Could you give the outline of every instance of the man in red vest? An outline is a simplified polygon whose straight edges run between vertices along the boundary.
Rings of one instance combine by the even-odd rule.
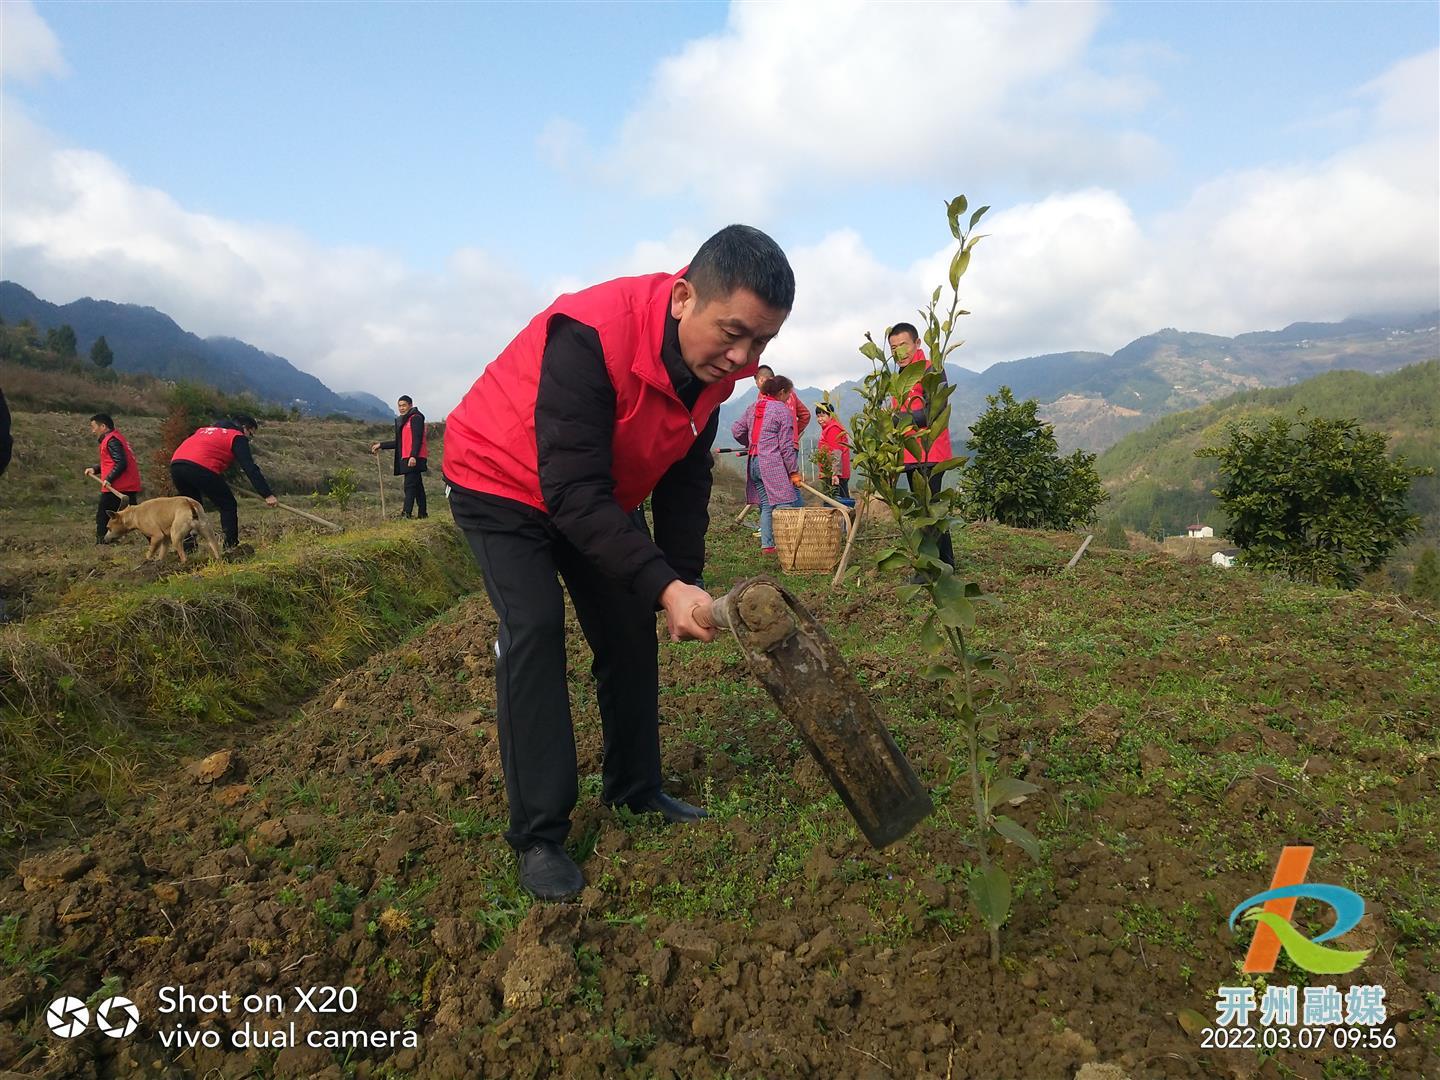
[[[496,665],[498,732],[510,811],[506,840],[518,851],[521,886],[541,900],[571,899],[585,886],[583,874],[563,846],[579,791],[575,744],[567,693],[562,579],[592,652],[603,731],[602,799],[607,805],[660,814],[669,822],[690,822],[705,812],[662,791],[658,722],[658,653],[654,617],[663,608],[671,640],[711,640],[714,632],[701,622],[712,601],[702,581],[717,408],[750,373],[793,305],[794,277],[785,255],[771,238],[749,226],[731,225],[706,241],[683,271],[613,280],[560,298],[533,319],[488,367],[447,420],[442,466],[453,516],[472,548],[500,623]],[[653,540],[641,504],[651,499]]]
[[[413,400],[407,395],[398,398],[394,440],[372,443],[371,452],[377,454],[382,449],[394,449],[394,475],[404,477],[404,500],[402,518],[412,518],[412,509],[418,509],[418,518],[427,518],[426,495],[423,484],[423,475],[428,469],[428,442],[423,414],[413,406]]]
[[[89,427],[99,446],[99,468],[86,468],[84,475],[101,478],[101,490],[96,518],[97,544],[105,544],[109,515],[130,503],[137,502],[142,486],[138,462],[126,439],[115,428],[113,419],[109,414],[97,413],[90,418]]]
[[[943,482],[943,474],[933,473],[932,466],[953,457],[948,428],[936,437],[922,461],[906,450],[904,456],[904,471],[911,490],[916,491],[918,484],[928,481],[932,495],[939,495]],[[899,322],[891,328],[888,339],[892,354],[898,366],[903,367],[918,360],[925,361],[928,369],[931,365],[920,345],[917,329],[911,323]],[[908,412],[915,430],[929,427],[929,404],[925,398],[921,383],[917,382],[903,403],[896,403],[903,412]],[[954,568],[955,564],[952,541],[948,527],[931,526],[924,529],[924,535],[936,541],[940,559]]]
[[[235,497],[224,478],[224,472],[237,461],[258,493],[271,508],[278,503],[265,477],[254,460],[249,441],[258,429],[258,423],[253,417],[241,414],[223,421],[217,425],[202,427],[181,443],[172,456],[170,467],[172,482],[178,494],[201,501],[208,500],[219,512],[224,540],[223,547],[228,550],[238,546],[238,511]]]

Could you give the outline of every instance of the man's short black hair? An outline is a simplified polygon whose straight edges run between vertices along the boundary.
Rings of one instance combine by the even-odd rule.
[[[401,395],[397,400],[401,402],[404,402],[409,405],[413,405],[413,400],[410,396],[406,395]]]
[[[767,364],[762,364],[757,366],[756,373],[756,377],[758,378],[762,372],[769,372],[772,377],[775,373],[773,368]]]
[[[902,333],[908,333],[914,341],[919,342],[920,338],[919,332],[913,324],[906,322],[900,322],[891,327],[887,338]]]
[[[109,430],[113,430],[115,426],[114,420],[110,414],[102,413],[96,413],[89,418],[93,422],[99,423]]]
[[[257,430],[259,425],[257,420],[252,415],[241,413],[237,413],[232,416],[229,423],[222,425],[243,430]]]
[[[738,288],[747,288],[769,306],[788,312],[793,306],[795,286],[793,271],[783,251],[775,241],[762,231],[746,225],[735,224],[725,227],[703,243],[692,260],[685,277],[695,289],[701,305],[712,299],[728,297]]]

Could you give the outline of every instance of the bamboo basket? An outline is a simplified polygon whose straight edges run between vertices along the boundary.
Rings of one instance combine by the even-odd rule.
[[[844,529],[842,512],[829,507],[781,508],[773,510],[773,530],[781,571],[793,573],[831,572],[840,557]]]

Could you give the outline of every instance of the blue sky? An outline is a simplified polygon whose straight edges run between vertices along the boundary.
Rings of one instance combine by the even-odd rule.
[[[673,268],[715,227],[740,219],[765,227],[790,250],[801,280],[795,315],[773,351],[800,380],[824,385],[862,370],[853,342],[920,303],[946,259],[941,201],[959,190],[993,206],[992,231],[968,278],[971,366],[1062,348],[1113,349],[1164,324],[1227,334],[1366,310],[1439,304],[1436,52],[1440,13],[1436,3],[944,5],[778,4],[5,4],[5,273],[57,303],[85,294],[156,305],[201,334],[230,333],[287,356],[336,387],[394,396],[386,381],[398,357],[447,408],[497,349],[557,291],[623,272]]]

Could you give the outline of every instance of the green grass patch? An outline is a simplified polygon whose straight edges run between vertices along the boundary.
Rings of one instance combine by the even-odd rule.
[[[455,529],[439,525],[425,530],[390,526],[332,537],[287,538],[241,564],[216,564],[150,584],[90,590],[60,611],[0,632],[0,847],[14,843],[28,830],[45,826],[76,796],[98,795],[107,800],[129,793],[144,762],[177,754],[190,745],[191,733],[275,713],[377,650],[394,643],[476,584],[468,553]],[[294,801],[306,806],[307,792],[295,791]]]

